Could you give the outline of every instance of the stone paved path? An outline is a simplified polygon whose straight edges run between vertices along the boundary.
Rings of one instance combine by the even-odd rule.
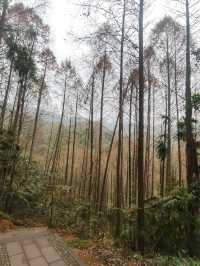
[[[0,266],[58,266],[84,266],[72,253],[66,246],[63,240],[57,235],[50,232],[44,228],[35,228],[35,229],[11,231],[12,232],[4,233],[0,234]]]

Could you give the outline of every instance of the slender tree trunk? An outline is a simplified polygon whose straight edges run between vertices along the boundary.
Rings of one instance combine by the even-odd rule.
[[[89,180],[88,197],[88,198],[90,202],[92,194],[92,190],[93,172],[93,155],[94,137],[94,98],[95,80],[95,73],[93,73],[92,76],[91,94],[90,112],[91,119],[90,134],[90,171],[89,176],[90,176]]]
[[[20,88],[20,81],[18,81],[18,83],[15,95],[14,102],[12,107],[12,111],[11,111],[10,116],[9,127],[7,127],[11,130],[12,130],[14,118],[15,105],[16,107],[19,92]]]
[[[0,129],[4,128],[3,127],[4,121],[6,110],[8,100],[10,89],[12,75],[14,62],[13,57],[10,64],[10,69],[9,74],[8,81],[6,89],[4,98],[2,108],[0,119]]]
[[[126,173],[125,178],[126,176],[125,184],[124,199],[124,204],[126,208],[129,207],[129,152],[128,150],[126,161]],[[128,149],[129,151],[129,146]]]
[[[84,143],[83,155],[81,167],[81,170],[80,177],[82,181],[84,174],[84,169],[86,162],[87,145],[88,141],[88,134],[89,136],[88,131],[87,129],[86,131]]]
[[[112,150],[115,137],[117,129],[117,128],[119,121],[119,112],[117,118],[115,125],[112,137],[109,148],[108,155],[106,161],[106,165],[105,167],[103,179],[101,192],[100,197],[99,210],[101,211],[103,206],[102,203],[103,205],[103,200],[105,192],[106,181],[107,177],[109,164]],[[123,95],[123,101],[122,99],[123,103],[126,96],[128,89],[128,85]]]
[[[23,93],[24,80],[21,79],[19,83],[19,88],[17,97],[17,101],[15,114],[14,119],[12,125],[12,130],[14,135],[16,136],[17,127],[19,118],[21,103],[21,101]]]
[[[143,44],[143,20],[144,4],[144,0],[140,0],[139,22],[139,127],[138,148],[138,210],[137,219],[138,231],[137,242],[139,251],[143,254],[144,252],[144,65]]]
[[[179,187],[183,186],[182,185],[182,164],[181,159],[182,161],[181,150],[181,141],[179,131],[179,109],[178,96],[177,79],[177,53],[176,42],[176,38],[175,40],[175,67],[174,65],[175,71],[174,75],[175,83],[175,90],[176,106],[177,123],[177,138],[178,154],[178,162],[179,172]]]
[[[88,173],[88,162],[89,152],[89,148],[90,132],[90,124],[91,126],[90,119],[90,115],[89,117],[88,124],[87,133],[87,137],[86,152],[85,163],[83,171],[84,169],[84,171],[82,175],[84,178],[83,191],[82,193],[84,200],[87,195],[86,194],[86,187],[88,176],[87,177]]]
[[[119,83],[120,81],[119,88],[119,118],[118,139],[118,147],[117,156],[116,187],[116,205],[117,209],[116,226],[116,233],[115,231],[116,236],[119,236],[121,227],[121,223],[120,210],[122,206],[123,202],[123,184],[122,169],[122,165],[123,139],[123,78],[124,58],[124,47],[125,31],[125,27],[126,7],[126,0],[124,0],[123,3],[122,25],[121,41],[120,62],[120,78]]]
[[[147,119],[147,124],[146,141],[146,146],[145,163],[144,175],[145,179],[145,195],[148,200],[149,194],[149,190],[150,166],[150,140],[151,134],[150,136],[151,122],[151,84],[150,67],[150,62],[148,62],[148,67],[147,65],[148,71],[148,102]]]
[[[67,155],[66,159],[65,174],[64,173],[65,181],[65,185],[67,185],[68,180],[68,176],[69,160],[70,149],[71,135],[71,128],[72,124],[71,117],[70,118],[69,130],[68,134],[67,149]]]
[[[166,172],[166,190],[169,192],[171,188],[171,181],[172,183],[171,176],[171,82],[170,71],[170,67],[169,48],[169,37],[167,32],[167,55],[166,53],[167,61],[167,78],[168,96],[168,107],[167,116],[168,124],[167,143],[167,153]]]
[[[101,193],[100,200],[99,209],[101,212],[103,205],[103,200],[105,192],[105,188],[107,176],[109,164],[110,159],[113,145],[116,132],[119,119],[119,115],[117,118],[117,119],[113,133],[110,145],[107,158],[106,163],[104,174]]]
[[[190,20],[190,13],[189,0],[185,0],[186,8],[186,86],[185,90],[186,104],[186,156],[186,175],[188,187],[189,192],[191,192],[194,184],[199,181],[199,177],[198,164],[196,146],[193,135],[192,128],[192,114],[191,91],[191,43]],[[193,243],[195,240],[195,231],[194,224],[191,220],[191,222],[188,226],[187,236],[187,240],[189,255],[194,256]],[[195,217],[199,211],[196,207],[192,206],[189,211],[190,211],[192,217]]]
[[[153,125],[152,140],[152,181],[151,196],[153,199],[154,195],[154,191],[155,175],[155,88],[153,88],[153,94],[152,98],[153,96],[152,102],[153,100]]]
[[[135,205],[137,205],[138,194],[137,186],[138,188],[138,166],[137,168],[138,162],[138,128],[138,89],[136,86],[135,95],[135,117],[134,134],[134,143],[133,160],[133,194],[135,198]]]
[[[77,94],[76,103],[75,118],[74,131],[72,150],[72,156],[71,171],[70,181],[69,185],[72,186],[74,177],[74,168],[75,158],[75,154],[76,138],[77,122],[78,106],[78,92]]]
[[[52,141],[53,133],[53,128],[54,124],[53,123],[53,119],[52,122],[50,134],[48,144],[48,146],[46,158],[44,169],[44,177],[46,177],[48,169],[47,165],[48,166],[50,151]]]
[[[166,157],[164,154],[164,157],[161,162],[161,172],[160,189],[160,193],[161,197],[164,197],[165,191],[165,167],[166,161]],[[164,147],[166,147],[167,139],[167,110],[168,106],[167,93],[166,96],[166,107],[164,123]]]
[[[50,178],[50,185],[54,181],[53,176],[56,169],[56,164],[58,161],[59,155],[59,151],[61,140],[62,130],[64,115],[65,111],[66,97],[66,92],[67,88],[66,83],[66,77],[65,80],[65,85],[63,98],[62,109],[60,120],[59,126],[56,139],[55,147],[55,151],[53,156],[51,169]]]
[[[43,76],[42,81],[42,83],[39,90],[37,106],[35,117],[34,124],[33,132],[32,137],[31,145],[30,149],[29,158],[28,164],[30,164],[32,160],[33,149],[34,147],[36,134],[38,122],[40,109],[41,102],[42,98],[42,94],[43,92],[45,80],[47,68],[47,64],[46,63]]]
[[[134,201],[133,201],[136,205],[136,200],[137,196],[136,198],[137,184],[136,186],[137,178],[137,173],[136,160],[137,162],[136,153],[137,148],[136,145],[137,141],[136,132],[136,122],[134,122],[133,140],[134,141],[133,144],[134,144],[133,147],[133,156],[132,161],[133,167],[133,171],[132,176],[133,174],[132,187],[132,197]]]
[[[59,174],[61,171],[62,173],[61,163],[61,159],[62,143],[63,137],[62,126],[60,132],[58,135],[58,141],[59,139],[57,146],[57,150],[55,158],[55,162],[54,173],[57,173],[57,177],[55,178],[56,182],[57,185],[58,183],[59,182],[61,183],[62,181],[62,179],[59,181],[59,179],[58,179],[60,175]]]
[[[19,122],[17,136],[17,142],[19,145],[21,133],[22,129],[24,114],[24,110],[25,100],[27,89],[27,78],[24,83],[23,91],[21,99],[20,110]]]
[[[25,78],[24,83],[22,96],[21,101],[21,108],[20,113],[19,124],[17,136],[17,143],[19,144],[22,128],[23,121],[24,115],[24,111],[25,99],[28,87],[27,89],[27,86],[29,74],[29,70],[28,70],[25,76]],[[36,36],[33,40],[32,44],[31,45],[29,58],[31,58],[33,53],[34,48],[36,39]]]
[[[101,175],[102,159],[102,144],[103,126],[103,120],[104,102],[104,93],[105,87],[106,69],[106,58],[107,60],[106,50],[104,54],[103,65],[102,83],[101,98],[101,103],[100,118],[100,122],[99,139],[99,154],[98,166],[97,183],[97,198],[96,196],[97,202],[96,201],[98,207],[100,188]]]
[[[131,84],[130,102],[129,105],[129,128],[128,151],[128,206],[131,207],[132,199],[132,166],[132,153],[131,151],[132,147],[131,143],[132,145],[132,113],[133,95],[133,88],[134,88],[133,84],[133,80],[132,79]]]
[[[189,190],[191,190],[191,188],[194,183],[198,181],[199,177],[198,168],[197,155],[196,148],[192,131],[192,113],[191,92],[191,43],[190,22],[190,15],[189,2],[190,1],[186,0],[186,96],[186,148],[186,155],[187,171],[186,176],[187,174],[187,181]]]
[[[87,129],[86,127],[86,133],[85,137],[84,150],[82,162],[82,164],[80,178],[79,182],[80,184],[80,189],[79,198],[84,198],[85,192],[85,187],[87,186],[85,186],[87,178],[87,174],[85,176],[85,171],[87,172],[86,167],[87,169],[88,152],[89,135],[90,119],[89,120],[89,125]]]
[[[2,14],[0,20],[0,44],[1,44],[3,36],[5,29],[4,29],[5,27],[6,17],[8,6],[8,0],[3,0],[3,7]]]

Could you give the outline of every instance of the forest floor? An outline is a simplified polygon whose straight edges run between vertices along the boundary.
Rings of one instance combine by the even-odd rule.
[[[56,252],[66,261],[66,265],[77,266],[77,265],[94,266],[139,266],[154,265],[147,261],[140,261],[136,258],[130,258],[129,254],[124,250],[122,249],[113,248],[109,243],[105,244],[100,241],[88,240],[83,240],[65,230],[48,230],[48,235],[46,229],[41,229],[40,225],[36,225],[35,228],[19,226],[14,225],[12,222],[6,219],[0,219],[0,266],[8,266],[29,265],[29,259],[25,252],[25,245],[35,245],[38,250],[35,255],[36,264],[32,264],[39,266],[38,262],[43,261],[44,265],[48,265],[46,260],[43,256],[40,256],[42,248],[47,248],[41,245],[47,245],[47,241],[43,238],[48,237],[48,240],[56,251],[54,255],[55,257]],[[21,253],[11,254],[13,247],[21,250]],[[48,264],[51,265],[64,265],[61,259],[58,259],[57,264]],[[18,260],[27,261],[25,264],[15,264]],[[11,249],[10,263],[9,260],[9,254],[8,249]],[[73,257],[71,254],[75,254],[75,261]],[[74,261],[74,265],[71,261],[69,265],[69,260]],[[80,264],[75,264],[77,260]]]
[[[56,234],[50,231],[46,228],[42,227],[43,228],[21,228],[16,230],[12,230],[6,233],[0,233],[0,265],[3,266],[70,266],[84,266],[76,257],[66,245],[64,240]]]
[[[138,255],[133,255],[135,256],[130,255],[130,251],[120,248],[113,247],[113,246],[108,240],[107,242],[100,240],[101,241],[89,240],[83,240],[72,234],[64,230],[57,230],[57,233],[62,236],[62,238],[66,241],[67,245],[71,247],[73,253],[77,255],[85,265],[92,266],[149,266],[153,266],[152,259],[146,259],[148,260],[143,259]]]
[[[69,231],[61,229],[47,229],[47,225],[34,222],[30,224],[22,220],[17,220],[13,222],[8,219],[4,219],[0,218],[0,266],[25,266],[29,265],[34,266],[45,266],[49,265],[54,266],[62,266],[66,265],[71,266],[78,266],[82,265],[89,266],[200,266],[200,260],[194,262],[194,263],[187,259],[175,258],[173,260],[160,256],[157,257],[149,255],[142,257],[138,254],[124,248],[118,248],[108,239],[101,240],[87,239],[83,239]],[[36,258],[36,264],[24,263],[26,264],[15,264],[18,259],[24,261],[29,261],[26,252],[25,245],[35,245],[37,250],[39,247],[39,253],[33,254]],[[56,263],[48,263],[42,252],[41,248],[47,248],[51,247],[52,251],[57,260]],[[10,242],[15,243],[14,248],[19,248],[22,252],[17,255],[14,260],[11,258],[9,262],[9,254],[7,246]],[[22,236],[17,238],[17,234],[22,234]],[[42,246],[47,244],[49,242],[48,247]],[[18,245],[18,247],[15,246],[17,241]],[[13,248],[11,244],[11,253]],[[10,239],[6,236],[10,235]]]

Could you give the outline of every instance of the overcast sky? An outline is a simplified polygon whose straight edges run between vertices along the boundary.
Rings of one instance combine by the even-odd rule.
[[[71,34],[71,32],[78,36],[81,35],[87,35],[88,31],[90,31],[89,24],[86,16],[83,15],[84,11],[79,7],[80,0],[49,0],[48,16],[47,17],[50,27],[52,35],[51,45],[58,60],[58,61],[63,60],[67,57],[71,59],[75,65],[79,73],[83,76],[82,67],[83,58],[86,47],[77,43],[73,41],[73,37]],[[149,23],[147,22],[153,21],[154,24],[165,15],[167,11],[165,5],[166,0],[155,0],[154,4],[148,12],[148,21],[146,16],[145,22]]]
[[[72,39],[74,39],[71,33],[72,33],[76,36],[85,35],[90,31],[90,27],[86,16],[84,16],[83,11],[78,4],[83,0],[48,0],[49,2],[48,12],[45,16],[45,21],[50,25],[51,33],[51,46],[56,56],[58,61],[65,60],[63,59],[68,58],[72,60],[78,71],[83,78],[83,66],[84,56],[87,52],[86,44],[85,46],[79,44]],[[150,25],[148,31],[153,28],[154,24],[167,14],[174,16],[173,15],[174,5],[177,10],[180,10],[180,4],[173,4],[175,2],[172,0],[151,0],[152,3],[150,10],[149,8],[144,18],[145,25]],[[147,4],[150,0],[146,0]]]
[[[86,34],[88,29],[87,20],[77,3],[81,2],[77,0],[49,0],[48,22],[51,28],[52,34],[52,44],[54,51],[56,55],[59,60],[68,57],[73,58],[73,60],[78,60],[81,56],[80,46],[79,46],[73,42],[73,39],[69,32],[73,32],[75,35]],[[155,0],[154,4],[150,10],[149,14],[151,14],[151,20],[158,20],[166,14],[166,12],[170,13],[168,9],[165,8],[169,1],[163,0]]]
[[[80,7],[78,5],[78,0],[59,0],[59,5],[57,0],[49,0],[48,22],[50,26],[52,34],[52,44],[54,51],[56,55],[59,60],[63,59],[67,57],[73,57],[74,60],[78,59],[81,55],[81,51],[79,49],[79,45],[73,41],[74,37],[70,34],[73,33],[79,35],[83,31],[87,32],[84,26],[85,17],[81,13]]]
[[[67,57],[72,59],[75,64],[78,64],[82,57],[86,48],[73,41],[73,36],[69,33],[72,33],[76,36],[82,35],[86,35],[90,29],[89,23],[87,23],[87,18],[83,15],[83,11],[79,4],[83,0],[47,0],[49,4],[48,11],[44,18],[50,26],[51,30],[51,45],[54,52],[59,62]],[[149,29],[166,14],[173,15],[178,19],[180,10],[181,10],[180,2],[172,0],[145,0],[146,5],[150,2],[152,3],[151,8],[148,9],[148,13],[144,19],[146,24],[150,25]],[[191,4],[196,3],[197,8],[199,11],[196,15],[200,13],[200,1],[196,0],[191,0]],[[28,0],[11,0],[14,2],[18,2],[23,1],[26,5]],[[28,3],[39,3],[38,0],[29,0]],[[200,26],[195,27],[196,32],[200,31]],[[173,14],[175,10],[179,11],[176,14]],[[194,36],[197,38],[198,33]]]

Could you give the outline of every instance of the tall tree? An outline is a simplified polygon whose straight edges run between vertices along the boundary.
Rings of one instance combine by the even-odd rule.
[[[72,120],[70,116],[70,120],[68,132],[67,146],[67,150],[66,163],[64,177],[64,184],[67,185],[69,174],[69,162],[70,148],[71,136],[71,132]]]
[[[2,0],[0,4],[1,11],[0,24],[0,45],[1,43],[5,29],[6,18],[8,7],[9,1],[7,0]]]
[[[126,0],[124,0],[123,3],[122,24],[121,33],[120,54],[120,68],[119,89],[119,117],[118,138],[118,148],[117,152],[116,183],[116,204],[117,210],[116,231],[116,236],[118,236],[120,232],[121,221],[120,212],[121,207],[122,209],[123,201],[123,175],[122,177],[123,169],[123,95],[124,67],[124,51],[125,31],[126,7]]]
[[[138,231],[137,242],[139,251],[142,253],[144,252],[144,67],[143,36],[144,32],[143,28],[144,8],[144,0],[140,0],[139,15],[139,116],[138,149],[138,208],[137,219]]]
[[[186,179],[187,177],[188,190],[191,192],[195,183],[199,182],[199,173],[196,146],[193,134],[192,125],[192,113],[191,90],[191,40],[190,17],[190,9],[189,0],[185,0],[186,20],[186,80],[185,95],[186,101],[185,106],[186,116],[185,120],[186,126]],[[188,228],[187,237],[188,250],[190,255],[192,256],[194,255],[193,244],[192,244],[195,239],[195,230],[193,222],[191,221]],[[190,212],[193,217],[197,214],[198,210],[194,207],[190,208]]]
[[[92,75],[91,88],[91,92],[90,109],[90,118],[91,116],[90,125],[90,168],[89,179],[88,196],[89,202],[91,199],[92,194],[92,190],[93,172],[93,158],[94,138],[94,101],[95,83],[95,70],[94,68]]]
[[[185,1],[186,15],[186,83],[185,87],[186,107],[186,139],[186,149],[187,177],[187,181],[189,190],[191,190],[194,183],[198,181],[199,178],[198,165],[196,147],[192,131],[192,112],[191,91],[191,39],[190,18],[190,10],[189,1],[187,0]]]
[[[106,76],[107,64],[107,55],[106,50],[102,59],[101,59],[97,66],[101,71],[102,69],[102,81],[101,98],[100,117],[99,137],[99,147],[98,160],[98,164],[97,183],[97,196],[96,194],[97,204],[98,204],[100,188],[102,162],[102,150],[103,132],[103,121],[104,103],[105,85]]]
[[[73,184],[74,178],[74,171],[75,157],[75,153],[76,141],[77,135],[76,137],[77,131],[77,123],[78,109],[79,99],[79,95],[77,91],[76,102],[75,111],[74,122],[73,139],[72,150],[72,154],[71,171],[69,185],[70,186],[74,185]]]
[[[53,54],[50,49],[47,49],[43,51],[41,55],[43,66],[43,73],[41,79],[41,84],[39,88],[37,105],[35,117],[34,121],[34,125],[32,137],[30,150],[29,157],[29,164],[31,163],[32,159],[33,152],[35,141],[36,134],[38,122],[40,109],[41,103],[42,98],[45,87],[45,80],[48,68],[52,68],[55,64],[55,58]]]

